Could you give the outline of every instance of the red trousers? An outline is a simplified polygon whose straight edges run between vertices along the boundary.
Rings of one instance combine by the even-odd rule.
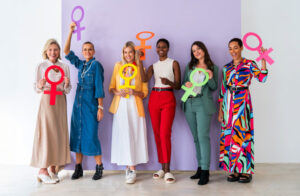
[[[171,130],[175,114],[176,104],[176,100],[172,91],[164,91],[158,92],[152,90],[150,95],[148,107],[154,133],[157,149],[158,159],[160,163],[170,163],[171,155]]]

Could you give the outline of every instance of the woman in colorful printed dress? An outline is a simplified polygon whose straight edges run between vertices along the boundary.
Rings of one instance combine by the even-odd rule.
[[[124,45],[122,52],[122,61],[116,63],[111,79],[109,89],[114,95],[111,106],[109,111],[114,114],[113,120],[112,133],[111,162],[120,165],[126,165],[126,175],[125,177],[127,183],[131,184],[136,182],[136,165],[139,164],[148,162],[148,156],[147,137],[145,115],[142,99],[148,96],[148,90],[147,83],[142,82],[138,64],[141,64],[139,52],[135,50],[135,46],[133,42],[129,41]],[[131,85],[135,86],[135,89],[127,88],[129,89],[121,89],[120,86],[125,84],[125,80],[120,77],[120,70],[124,64],[133,64],[137,69],[135,78],[131,79],[130,84]],[[126,77],[130,77],[134,72],[133,67],[124,67],[122,74]],[[125,98],[128,94],[129,98]]]
[[[37,120],[32,155],[31,166],[39,168],[38,181],[48,184],[53,184],[59,182],[59,179],[57,175],[58,169],[71,162],[69,144],[69,138],[67,118],[67,110],[66,95],[71,91],[70,79],[69,81],[70,76],[69,67],[60,61],[60,47],[57,41],[53,39],[49,39],[44,46],[43,57],[45,60],[37,66],[35,83],[34,84],[34,88],[37,93],[42,93]],[[56,65],[63,69],[65,76],[64,81],[56,86],[56,90],[64,93],[61,95],[57,95],[55,99],[55,105],[50,105],[50,95],[43,93],[45,90],[50,91],[51,85],[45,80],[45,72],[51,65]],[[50,80],[54,82],[60,80],[61,74],[59,70],[53,69],[48,72],[49,81]]]
[[[158,179],[163,178],[166,183],[175,183],[175,178],[170,171],[171,149],[171,138],[172,126],[175,114],[176,102],[175,95],[174,97],[173,89],[180,89],[181,79],[181,73],[179,63],[175,60],[168,58],[169,44],[168,40],[164,39],[159,39],[156,44],[156,50],[160,60],[149,67],[146,73],[145,73],[142,65],[140,65],[140,69],[143,81],[148,82],[152,78],[153,74],[155,79],[155,84],[152,89],[150,97],[148,106],[150,115],[157,148],[158,159],[162,166],[162,169],[158,171],[153,174],[153,179]]]
[[[92,179],[97,180],[102,177],[103,170],[101,146],[98,136],[98,121],[101,121],[103,117],[103,99],[105,95],[103,90],[104,72],[102,65],[94,57],[95,52],[94,45],[90,42],[85,42],[82,46],[82,53],[85,59],[86,60],[81,60],[76,56],[74,52],[70,50],[72,34],[76,25],[73,21],[70,26],[70,30],[66,42],[64,50],[66,57],[78,70],[78,82],[75,99],[72,112],[71,122],[70,145],[71,151],[76,152],[76,163],[75,170],[72,176],[72,181],[83,176],[83,172],[81,164],[82,163],[83,155],[94,156],[96,163],[96,171]]]
[[[249,87],[250,86],[252,77],[256,78],[260,82],[266,82],[268,72],[266,68],[266,62],[264,58],[262,61],[262,66],[260,70],[254,61],[242,58],[243,42],[238,38],[234,38],[229,43],[229,52],[233,59],[230,63],[226,64],[223,68],[223,76],[219,99],[220,105],[218,120],[221,122],[221,128],[222,128],[220,140],[220,166],[223,170],[234,173],[228,176],[227,180],[231,182],[238,181],[242,183],[249,183],[252,179],[252,175],[254,172],[254,137],[253,112]],[[262,52],[266,51],[263,47]]]

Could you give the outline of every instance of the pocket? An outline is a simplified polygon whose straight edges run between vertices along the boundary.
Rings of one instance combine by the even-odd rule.
[[[93,84],[94,82],[94,75],[91,73],[87,73],[84,79],[85,79],[85,83],[88,84]]]

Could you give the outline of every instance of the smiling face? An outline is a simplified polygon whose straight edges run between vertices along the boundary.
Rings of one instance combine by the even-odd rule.
[[[57,62],[57,61],[59,57],[60,51],[59,47],[55,44],[51,44],[48,48],[46,52],[47,57],[49,60],[50,61],[53,63]]]
[[[169,49],[166,43],[161,41],[157,44],[157,45],[156,49],[157,53],[158,54],[160,58],[167,57],[167,56]]]
[[[242,47],[237,43],[239,42],[233,41],[229,43],[229,52],[232,57],[233,60],[236,61],[241,59],[241,58],[243,47]]]
[[[123,55],[127,63],[132,63],[134,62],[135,54],[135,50],[134,52],[133,48],[129,47],[126,47],[123,51]]]
[[[197,45],[193,45],[192,48],[192,52],[194,56],[197,60],[204,59],[205,58],[205,54],[203,50]]]
[[[84,57],[86,60],[87,61],[88,61],[92,59],[95,53],[95,52],[94,48],[92,44],[84,44],[82,47],[82,53]]]

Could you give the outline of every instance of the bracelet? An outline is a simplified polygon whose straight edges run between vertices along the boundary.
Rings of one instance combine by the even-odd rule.
[[[98,109],[104,110],[103,106],[99,105],[98,104]]]

